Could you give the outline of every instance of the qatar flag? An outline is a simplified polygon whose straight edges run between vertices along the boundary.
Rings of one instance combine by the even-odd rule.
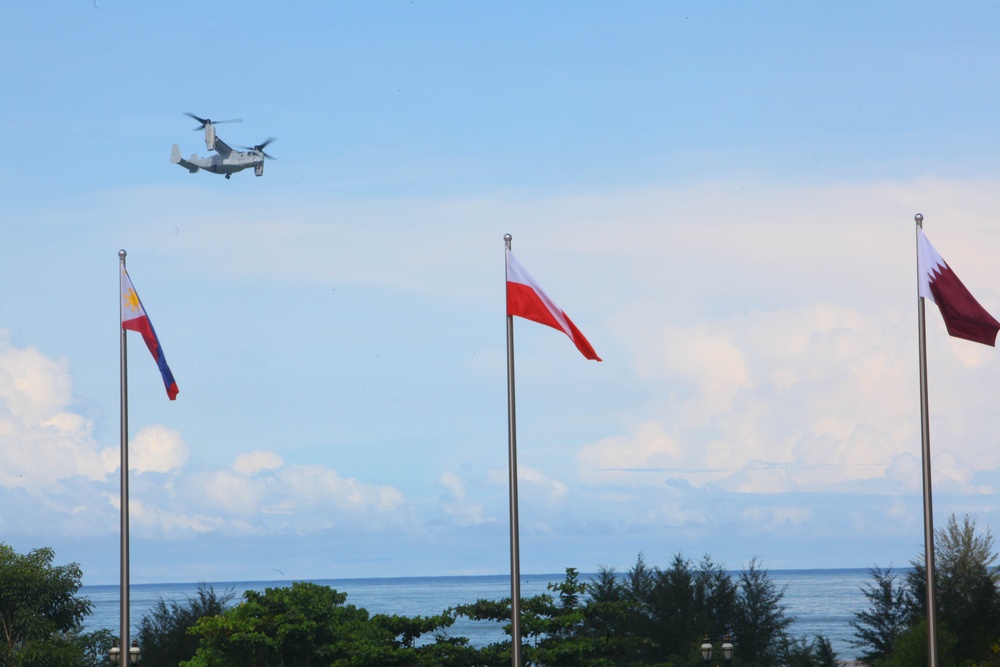
[[[601,361],[588,341],[565,313],[547,295],[508,249],[506,253],[506,269],[507,315],[520,317],[552,327],[565,333],[587,359]]]
[[[944,319],[948,333],[952,336],[987,345],[994,346],[1000,323],[980,305],[930,243],[922,229],[918,227],[918,255],[919,295],[936,303]]]
[[[169,399],[175,400],[179,390],[166,361],[164,353],[152,324],[123,265],[121,271],[121,325],[124,330],[138,331],[155,360],[162,376]]]

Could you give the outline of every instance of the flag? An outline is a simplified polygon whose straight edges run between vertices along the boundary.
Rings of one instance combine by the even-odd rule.
[[[175,400],[179,390],[166,361],[164,353],[152,324],[123,265],[121,271],[121,325],[124,330],[136,331],[141,335],[145,343],[155,360],[162,376],[167,393],[170,400]]]
[[[921,228],[918,227],[918,257],[919,295],[936,303],[944,319],[948,333],[952,336],[987,345],[994,346],[1000,323],[979,304],[953,271],[932,246]]]
[[[517,316],[552,327],[565,333],[587,359],[601,361],[588,341],[565,313],[545,293],[516,258],[508,248],[506,252],[506,271],[507,315]]]

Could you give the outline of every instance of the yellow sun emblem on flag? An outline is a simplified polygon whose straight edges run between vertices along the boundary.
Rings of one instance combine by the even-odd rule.
[[[139,311],[140,304],[139,299],[134,289],[130,288],[123,296],[124,304],[134,312]]]

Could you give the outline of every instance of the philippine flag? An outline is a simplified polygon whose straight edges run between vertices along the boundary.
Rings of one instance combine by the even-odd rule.
[[[545,293],[508,248],[506,252],[506,271],[507,315],[517,316],[552,327],[565,333],[587,359],[601,361],[588,341],[565,313]]]
[[[141,335],[147,347],[154,358],[161,373],[169,399],[174,401],[179,390],[166,361],[164,353],[151,322],[123,265],[121,271],[121,325],[124,330],[136,331]]]
[[[918,227],[918,255],[919,295],[936,303],[944,319],[948,333],[952,336],[987,345],[994,346],[1000,323],[980,305],[930,243],[922,229]]]

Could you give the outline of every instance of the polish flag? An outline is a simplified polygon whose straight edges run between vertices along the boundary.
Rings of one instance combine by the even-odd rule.
[[[587,359],[601,361],[588,341],[565,313],[554,303],[529,274],[508,248],[506,252],[506,270],[507,314],[511,316],[518,316],[562,331],[571,339],[578,349]]]
[[[918,227],[918,255],[919,295],[936,303],[944,319],[948,333],[952,336],[988,345],[994,346],[1000,323],[980,305],[930,243],[922,229]]]
[[[121,325],[123,329],[138,332],[142,337],[147,347],[154,358],[161,373],[169,399],[175,400],[179,390],[165,359],[164,353],[152,324],[144,309],[140,300],[123,265],[121,271]]]

